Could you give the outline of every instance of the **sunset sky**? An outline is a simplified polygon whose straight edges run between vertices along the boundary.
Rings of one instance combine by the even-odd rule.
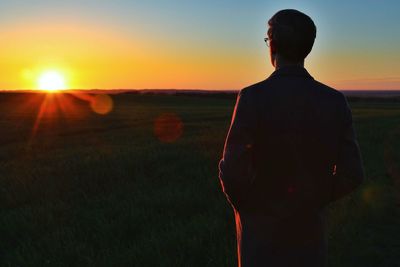
[[[311,16],[317,27],[317,38],[312,52],[306,62],[306,67],[315,78],[338,89],[400,89],[400,1],[374,1],[370,0],[324,1],[248,1],[208,0],[196,1],[174,0],[143,1],[129,0],[97,1],[81,0],[58,1],[42,0],[0,0],[0,89],[35,89],[42,74],[47,71],[56,71],[62,74],[68,88],[85,89],[99,88],[110,89],[176,88],[189,89],[238,89],[266,78],[274,70],[269,62],[268,51],[263,40],[267,21],[276,11],[286,8],[295,8]]]

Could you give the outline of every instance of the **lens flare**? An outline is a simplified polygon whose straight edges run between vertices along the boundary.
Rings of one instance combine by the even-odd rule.
[[[108,95],[104,94],[100,94],[98,95],[97,95],[91,100],[90,105],[93,111],[101,115],[105,115],[112,111],[114,105],[113,102],[112,98]]]
[[[175,142],[176,140],[180,138],[183,133],[183,123],[181,119],[174,113],[165,113],[156,118],[155,122],[154,123],[154,133],[157,138],[162,142],[169,143]]]

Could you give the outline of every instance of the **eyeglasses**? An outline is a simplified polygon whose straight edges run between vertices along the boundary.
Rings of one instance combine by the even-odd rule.
[[[266,42],[267,47],[269,47],[269,43],[270,39],[266,37],[264,39],[265,44]]]

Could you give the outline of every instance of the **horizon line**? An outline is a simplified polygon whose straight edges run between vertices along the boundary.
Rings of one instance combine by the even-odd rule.
[[[71,89],[65,89],[59,90],[60,92],[77,91],[200,91],[221,92],[225,92],[240,91],[242,89],[215,89],[193,88],[98,88],[82,89],[75,88]],[[400,91],[400,87],[399,89],[344,89],[332,88],[339,91]],[[47,90],[35,89],[0,89],[0,92],[23,92],[21,91],[30,92],[44,92]]]

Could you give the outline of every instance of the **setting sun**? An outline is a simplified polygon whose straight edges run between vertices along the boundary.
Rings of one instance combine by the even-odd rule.
[[[41,74],[38,80],[38,87],[40,90],[53,91],[64,90],[66,89],[66,85],[64,76],[60,73],[56,71],[48,71]]]

